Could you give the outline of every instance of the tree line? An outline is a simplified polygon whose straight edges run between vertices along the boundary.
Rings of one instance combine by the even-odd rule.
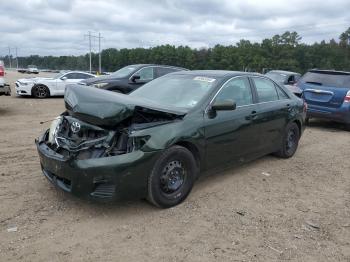
[[[340,35],[338,40],[322,41],[320,43],[308,44],[301,43],[301,38],[297,32],[286,32],[280,35],[276,35],[269,39],[265,39],[258,43],[253,43],[247,40],[241,40],[234,45],[223,46],[219,44],[211,48],[206,48],[194,49],[187,46],[181,46],[163,45],[150,48],[135,48],[129,49],[125,48],[121,49],[112,48],[104,49],[101,54],[103,71],[112,72],[124,66],[139,63],[147,63],[164,64],[178,66],[190,69],[217,69],[247,71],[262,72],[271,69],[277,69],[293,71],[303,73],[312,68],[341,70],[350,71],[350,28]],[[25,67],[31,64],[37,65],[40,69],[69,70],[88,70],[89,66],[89,54],[77,56],[43,56],[33,55],[25,57],[18,57],[19,67]],[[92,54],[92,65],[94,70],[98,70],[98,54]],[[2,57],[6,64],[8,57]]]

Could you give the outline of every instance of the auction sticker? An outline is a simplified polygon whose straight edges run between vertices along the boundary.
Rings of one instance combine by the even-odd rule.
[[[206,82],[211,83],[212,83],[217,79],[207,77],[197,76],[193,78],[195,79],[194,80]]]

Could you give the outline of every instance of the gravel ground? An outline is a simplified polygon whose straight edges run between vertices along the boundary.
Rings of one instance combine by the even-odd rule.
[[[143,201],[115,203],[103,205],[84,201],[57,190],[42,176],[34,143],[34,139],[48,127],[49,123],[40,126],[39,121],[52,119],[64,110],[63,98],[53,98],[42,100],[15,97],[13,81],[24,76],[14,72],[8,72],[6,77],[13,90],[12,97],[0,96],[0,261],[235,261],[350,261],[350,133],[343,130],[341,125],[324,122],[312,121],[302,137],[298,151],[292,159],[283,160],[268,156],[240,167],[233,168],[200,179],[187,200],[175,208],[160,210]]]

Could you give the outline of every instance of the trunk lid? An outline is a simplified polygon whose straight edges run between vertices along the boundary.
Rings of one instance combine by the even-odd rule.
[[[300,81],[299,86],[303,91],[303,95],[305,100],[308,104],[313,105],[329,107],[336,108],[340,107],[343,103],[346,95],[350,88],[350,74],[344,72],[316,70],[312,70],[304,75]]]
[[[114,126],[126,119],[132,117],[136,108],[141,109],[148,109],[159,112],[160,114],[182,116],[188,112],[183,109],[175,108],[152,103],[153,102],[141,98],[137,98],[122,94],[82,85],[68,85],[64,96],[66,108],[72,116],[92,124],[103,126]]]

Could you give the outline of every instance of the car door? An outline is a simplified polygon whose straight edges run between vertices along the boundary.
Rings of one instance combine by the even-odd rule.
[[[58,85],[57,83],[58,89],[58,91],[60,95],[64,95],[65,89],[67,85],[72,84],[76,84],[84,79],[86,79],[86,76],[90,76],[89,75],[81,73],[71,72],[73,73],[68,73],[60,78],[59,81]]]
[[[258,134],[254,125],[253,120],[257,105],[254,102],[254,97],[250,83],[246,77],[234,77],[225,83],[217,94],[213,99],[211,103],[228,99],[233,100],[236,104],[236,109],[231,111],[223,111],[211,112],[210,104],[205,115],[205,121],[206,152],[207,168],[211,168],[223,164],[239,160],[244,160],[246,156],[254,152],[257,141]]]
[[[57,82],[56,89],[57,95],[64,95],[66,85],[68,84],[72,84],[75,79],[75,73],[67,73],[61,77],[58,80],[57,78]]]
[[[280,145],[284,131],[289,119],[290,111],[292,107],[291,100],[283,90],[271,80],[264,77],[255,76],[251,78],[257,96],[258,102],[257,113],[254,121],[256,126],[259,127],[259,140],[257,146],[260,152],[265,153],[270,153],[270,151],[280,147]]]
[[[148,66],[139,70],[132,75],[129,80],[129,86],[134,90],[143,85],[151,81],[156,78],[155,69],[155,67],[153,66]],[[140,78],[136,79],[133,77],[136,76]]]

